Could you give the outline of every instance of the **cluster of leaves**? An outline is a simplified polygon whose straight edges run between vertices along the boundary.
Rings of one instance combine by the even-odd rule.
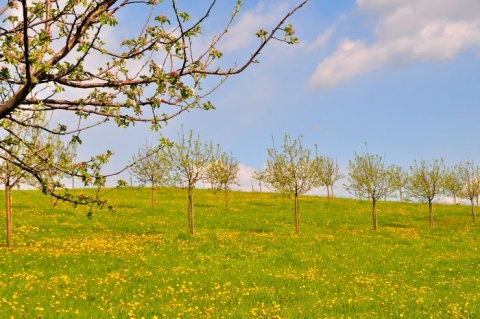
[[[280,150],[276,149],[274,139],[273,141],[274,147],[267,149],[268,158],[266,168],[262,171],[258,171],[254,172],[254,177],[261,182],[265,183],[267,187],[280,193],[286,197],[293,195],[303,194],[315,188],[326,187],[327,193],[327,197],[333,196],[333,188],[335,183],[339,180],[344,177],[340,172],[338,164],[333,158],[325,156],[320,156],[316,151],[314,156],[311,150],[303,147],[301,136],[292,142],[290,135],[286,134],[284,138],[284,142]]]

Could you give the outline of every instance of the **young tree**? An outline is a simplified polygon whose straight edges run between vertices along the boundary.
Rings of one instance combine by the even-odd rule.
[[[283,206],[286,207],[286,197],[290,194],[288,186],[289,181],[287,169],[287,163],[284,156],[278,156],[274,157],[270,157],[270,159],[267,163],[267,167],[262,171],[254,171],[254,178],[259,181],[259,184],[263,182],[268,189],[278,192],[282,195],[283,202]]]
[[[333,189],[335,182],[345,177],[339,171],[339,167],[337,162],[332,158],[328,157],[324,157],[322,163],[322,173],[321,177],[322,181],[322,185],[326,187],[327,193],[327,198],[333,197]]]
[[[407,185],[407,190],[411,196],[418,199],[427,201],[429,206],[429,217],[430,227],[434,227],[434,216],[432,202],[436,196],[442,193],[442,183],[445,171],[443,160],[434,160],[430,162],[423,160],[419,162],[415,161],[413,166],[411,166]]]
[[[468,162],[459,164],[458,169],[458,173],[463,185],[463,189],[461,193],[463,198],[470,200],[471,204],[471,212],[472,216],[473,224],[477,224],[476,223],[475,199],[480,195],[480,168],[472,162]]]
[[[151,186],[151,205],[153,209],[155,206],[155,189],[167,182],[170,172],[170,166],[165,154],[161,151],[159,147],[154,147],[150,144],[145,144],[137,150],[137,154],[132,156],[132,162],[133,166],[129,169],[130,172],[136,179],[142,187],[149,183]]]
[[[190,234],[194,235],[195,231],[194,224],[194,215],[193,190],[197,182],[204,178],[205,174],[205,169],[211,161],[213,149],[211,144],[201,142],[200,136],[194,137],[192,129],[186,137],[182,127],[182,129],[178,136],[178,142],[173,144],[171,147],[167,147],[162,149],[171,169],[171,177],[173,181],[177,181],[186,187],[188,191],[188,208],[189,230]]]
[[[37,150],[43,150],[38,152],[44,160],[45,158],[44,164],[46,164],[43,169],[39,174],[47,185],[48,191],[50,194],[51,208],[53,209],[58,199],[53,196],[57,188],[64,188],[64,185],[61,180],[70,176],[69,174],[56,168],[61,162],[61,167],[72,163],[76,155],[76,143],[66,143],[57,135],[47,135],[37,129],[39,135],[37,137],[37,142],[35,146]],[[39,187],[43,187],[37,180],[30,178],[32,186]]]
[[[280,150],[276,149],[274,141],[273,142],[273,147],[268,149],[267,167],[264,172],[264,182],[279,191],[294,195],[295,209],[295,217],[296,235],[300,234],[300,218],[299,195],[304,194],[314,188],[318,183],[318,177],[315,164],[317,160],[317,156],[312,156],[311,150],[303,147],[302,142],[302,136],[292,141],[291,136],[285,133],[284,142]]]
[[[0,163],[0,177],[1,181],[4,185],[5,192],[6,196],[5,198],[6,208],[5,212],[6,212],[7,240],[6,242],[9,249],[13,248],[13,223],[12,200],[12,196],[11,191],[14,186],[22,182],[22,180],[25,176],[25,172],[13,165],[8,161],[2,160]]]
[[[260,30],[255,34],[259,40],[257,47],[244,60],[237,63],[230,61],[222,63],[223,53],[218,50],[240,11],[242,1],[238,1],[231,16],[224,17],[224,24],[217,33],[208,38],[201,30],[213,13],[217,0],[207,1],[206,5],[199,4],[192,15],[182,9],[179,1],[144,0],[140,1],[123,0],[67,1],[42,0],[36,1],[13,0],[4,2],[0,7],[0,129],[4,130],[5,118],[20,125],[30,125],[18,118],[19,110],[37,113],[58,113],[58,126],[41,128],[49,134],[70,136],[74,141],[80,142],[79,132],[112,120],[120,127],[128,127],[136,123],[149,123],[152,129],[158,129],[170,119],[195,108],[209,110],[215,107],[205,98],[230,76],[239,74],[256,62],[267,43],[279,41],[291,44],[298,42],[293,27],[285,21],[309,1],[301,1],[270,27],[270,31]],[[76,167],[56,167],[61,171],[77,176],[84,182],[98,183],[106,178],[105,174],[101,177],[98,168],[107,161],[112,153],[107,151]],[[35,170],[14,159],[11,163],[25,169],[43,184],[47,184]],[[70,194],[64,194],[63,199],[78,202],[85,201]],[[79,123],[75,128],[66,124]],[[133,11],[136,19],[131,19]],[[223,18],[216,14],[215,19]],[[72,121],[75,116],[79,121]]]
[[[390,167],[391,181],[392,192],[398,191],[399,197],[400,202],[403,202],[405,197],[405,190],[407,182],[408,176],[408,174],[404,171],[403,171],[401,167],[397,165],[391,165]]]
[[[264,177],[262,173],[264,172],[260,171],[254,171],[252,174],[252,193],[253,191],[253,180],[256,180],[258,182],[259,188],[259,192],[262,192],[262,184],[264,181]]]
[[[7,238],[6,242],[9,249],[13,248],[13,223],[12,200],[12,195],[11,191],[14,186],[22,182],[25,178],[26,172],[22,170],[18,167],[5,160],[0,161],[0,177],[1,181],[4,185],[5,193],[6,194],[5,201],[6,205],[5,210],[6,214]],[[12,153],[16,153],[18,152],[11,149]]]
[[[380,156],[367,153],[362,155],[355,153],[355,157],[353,161],[349,161],[348,168],[348,180],[349,184],[346,188],[350,193],[360,198],[369,198],[372,202],[372,209],[373,229],[377,231],[377,216],[376,205],[377,201],[387,196],[391,193],[392,189],[391,182],[391,175],[390,168],[386,166],[384,160],[385,159]]]
[[[206,176],[207,180],[212,182],[218,188],[224,190],[225,194],[225,207],[227,211],[229,207],[229,189],[230,185],[234,184],[238,184],[239,170],[239,163],[237,159],[231,154],[229,155],[225,152],[220,149],[220,146],[217,146],[216,153],[213,155],[212,160],[208,165],[206,171]]]
[[[464,182],[462,178],[460,170],[462,169],[460,165],[454,165],[456,166],[446,168],[444,177],[442,181],[442,188],[446,194],[444,195],[453,196],[454,204],[458,204],[457,199],[461,197],[464,186]]]

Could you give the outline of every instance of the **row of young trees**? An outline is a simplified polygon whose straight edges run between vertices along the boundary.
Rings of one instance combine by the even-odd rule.
[[[194,137],[193,130],[187,136],[182,130],[178,135],[178,142],[172,144],[163,139],[162,147],[156,148],[145,143],[132,158],[133,165],[130,172],[142,186],[150,183],[152,191],[152,208],[155,204],[155,188],[162,185],[180,185],[186,188],[188,192],[188,205],[189,227],[190,234],[194,234],[193,190],[196,184],[201,181],[208,183],[215,189],[222,189],[225,193],[225,204],[227,210],[229,205],[228,193],[231,185],[238,183],[239,169],[239,162],[234,156],[221,150],[218,144],[215,151],[212,143],[203,143],[198,135]],[[300,234],[300,213],[298,196],[315,188],[326,187],[329,200],[333,193],[334,183],[345,176],[339,174],[339,165],[331,158],[318,155],[317,151],[313,154],[311,150],[303,147],[301,137],[293,141],[289,135],[285,135],[284,143],[279,150],[275,145],[267,150],[269,156],[265,170],[254,172],[254,178],[265,184],[269,189],[281,192],[285,205],[285,198],[294,194],[295,206],[295,217],[296,233]]]
[[[427,202],[429,207],[429,223],[432,228],[435,223],[433,208],[433,201],[440,196],[452,196],[456,205],[458,198],[470,200],[472,220],[473,224],[477,222],[475,203],[480,196],[480,167],[471,161],[463,162],[447,168],[442,159],[416,161],[410,166],[408,171],[404,171],[398,166],[394,165],[386,166],[383,157],[366,152],[364,155],[355,154],[355,159],[349,162],[348,168],[349,172],[347,190],[361,198],[367,198],[371,200],[372,206],[373,227],[377,230],[377,220],[376,205],[377,201],[397,193],[401,199],[406,196],[420,201]]]
[[[373,228],[377,230],[377,201],[393,196],[399,196],[402,202],[406,197],[428,202],[430,226],[434,226],[433,200],[441,195],[452,196],[456,204],[458,198],[468,199],[471,204],[472,223],[476,223],[475,201],[480,197],[480,167],[471,162],[461,163],[451,167],[446,167],[443,160],[417,161],[406,172],[398,165],[386,165],[384,157],[367,152],[363,154],[355,153],[354,159],[349,161],[347,183],[344,188],[356,197],[369,199],[372,203],[372,212]],[[255,178],[263,182],[270,188],[286,196],[293,195],[295,203],[295,217],[296,233],[300,234],[300,214],[298,196],[318,187],[326,187],[328,198],[333,192],[333,186],[335,182],[344,177],[339,171],[338,165],[332,158],[319,156],[316,146],[314,151],[303,146],[301,138],[293,139],[286,133],[282,147],[278,148],[274,145],[267,150],[268,157],[266,167],[263,171],[255,172]]]
[[[133,165],[130,169],[130,172],[142,186],[150,183],[152,192],[152,207],[155,207],[155,188],[164,185],[171,185],[185,187],[188,193],[188,208],[189,230],[190,234],[195,234],[194,218],[193,189],[198,182],[205,182],[210,184],[213,189],[223,190],[225,194],[225,208],[229,209],[229,192],[231,184],[238,184],[239,168],[239,162],[233,155],[223,151],[218,144],[215,149],[212,142],[208,143],[202,142],[199,135],[195,135],[191,129],[186,135],[182,128],[178,135],[178,142],[172,143],[166,139],[162,139],[161,147],[153,147],[147,144],[140,148],[137,153],[132,159]]]
[[[473,223],[476,223],[475,201],[480,197],[480,168],[472,162],[461,163],[447,168],[442,160],[424,161],[414,162],[407,172],[397,165],[386,165],[384,157],[367,152],[363,154],[355,153],[354,159],[348,162],[348,183],[344,185],[345,189],[356,197],[370,200],[372,204],[372,218],[374,230],[378,228],[377,202],[397,195],[402,202],[406,197],[428,202],[430,226],[434,227],[433,201],[440,195],[452,196],[456,204],[458,197],[470,200]],[[191,130],[187,137],[182,130],[177,143],[164,143],[162,148],[157,149],[144,145],[133,158],[134,165],[130,171],[142,185],[150,183],[152,187],[152,208],[155,202],[154,195],[154,188],[161,185],[183,185],[188,191],[189,204],[188,209],[190,234],[194,234],[193,189],[198,181],[209,182],[213,188],[225,190],[225,208],[229,209],[228,193],[230,186],[238,182],[239,164],[234,157],[223,151],[218,144],[215,153],[212,143],[201,143],[199,135],[195,138]],[[254,178],[266,185],[269,189],[282,194],[283,200],[290,196],[294,197],[295,223],[296,233],[300,235],[300,213],[299,196],[317,188],[326,187],[328,201],[332,195],[335,182],[345,177],[341,174],[338,164],[333,158],[319,155],[316,145],[314,150],[303,147],[301,136],[294,140],[287,133],[281,146],[277,147],[274,139],[272,147],[267,149],[267,158],[265,170],[254,172]]]
[[[480,197],[480,168],[472,162],[464,162],[446,169],[443,160],[414,162],[407,173],[396,165],[386,166],[384,157],[367,153],[361,154],[355,153],[355,158],[348,163],[348,184],[344,185],[350,193],[360,198],[368,198],[372,203],[373,228],[377,230],[377,202],[388,197],[398,195],[401,201],[407,197],[429,202],[430,226],[434,227],[433,200],[440,195],[452,196],[456,204],[458,197],[470,200],[473,223],[476,223],[475,201]],[[199,136],[190,131],[186,134],[182,129],[178,135],[178,141],[174,143],[165,138],[161,139],[159,145],[154,147],[148,144],[143,145],[133,157],[130,171],[141,185],[151,184],[152,191],[152,207],[155,206],[155,189],[162,185],[171,185],[185,187],[188,193],[189,232],[195,234],[194,219],[193,190],[198,182],[209,183],[213,189],[225,191],[225,208],[229,209],[229,194],[230,186],[238,183],[239,171],[239,162],[233,155],[223,151],[218,144],[215,148],[212,142],[208,143],[202,142]],[[333,158],[319,155],[316,145],[314,151],[303,146],[301,137],[293,140],[287,133],[280,148],[275,145],[267,149],[268,156],[265,169],[254,173],[254,178],[262,182],[270,189],[281,193],[285,204],[285,197],[294,196],[296,234],[300,234],[300,216],[299,195],[304,194],[315,188],[326,187],[328,200],[332,196],[335,182],[343,178],[337,163]],[[0,163],[0,175],[6,191],[7,233],[7,245],[12,246],[11,188],[19,183],[25,183],[40,187],[45,193],[52,193],[65,175],[42,164],[36,168],[45,175],[44,180],[50,183],[39,184],[35,179],[29,178],[28,171],[22,170],[3,159]],[[24,134],[24,138],[31,141],[30,148],[12,143],[9,155],[13,154],[22,161],[29,161],[29,151],[33,150],[52,163],[63,161],[72,162],[75,155],[75,148],[56,139],[43,138],[35,128],[31,127],[27,129],[20,129],[14,134]]]

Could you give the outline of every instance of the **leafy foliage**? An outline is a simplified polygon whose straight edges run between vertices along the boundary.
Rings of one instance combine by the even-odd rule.
[[[349,185],[346,187],[349,192],[360,198],[369,198],[372,202],[373,229],[377,230],[377,218],[376,205],[377,201],[389,195],[392,190],[392,177],[391,170],[385,165],[384,158],[378,155],[374,155],[367,152],[362,155],[355,153],[355,158],[349,162],[348,168],[349,172],[348,179]]]
[[[230,185],[234,184],[238,184],[239,170],[240,169],[238,160],[231,154],[229,155],[224,150],[223,152],[218,144],[216,151],[213,155],[212,160],[206,167],[205,176],[206,180],[209,181],[219,189],[223,189],[225,192],[225,206],[228,211],[229,205],[229,199],[228,194]]]
[[[329,157],[320,157],[319,168],[317,172],[319,174],[320,182],[320,186],[325,186],[327,191],[327,198],[333,197],[333,189],[335,182],[345,177],[340,173],[340,169],[337,162],[333,158]]]
[[[471,204],[471,210],[473,223],[476,224],[476,217],[475,204],[474,202],[476,198],[477,202],[480,195],[480,169],[475,163],[471,162],[466,162],[458,165],[458,171],[460,179],[463,185],[461,196],[469,200]]]
[[[171,169],[170,164],[161,149],[165,145],[154,147],[148,144],[144,144],[141,148],[138,149],[137,154],[132,156],[132,162],[133,166],[129,168],[130,173],[134,176],[141,186],[145,186],[147,184],[151,184],[152,196],[152,207],[155,207],[155,188],[168,183]]]
[[[442,183],[442,187],[444,191],[445,195],[453,196],[454,204],[457,204],[457,200],[462,196],[462,192],[464,187],[464,183],[461,176],[461,171],[460,173],[461,168],[458,164],[452,167],[446,168],[445,174]]]
[[[191,129],[186,136],[182,126],[182,130],[178,134],[178,142],[173,144],[169,147],[162,149],[167,160],[168,164],[171,168],[171,178],[174,182],[186,187],[188,191],[188,195],[189,203],[188,207],[189,225],[189,230],[191,235],[195,234],[194,225],[194,219],[193,190],[197,182],[204,178],[206,168],[212,159],[212,145],[201,141],[199,135],[195,136]]]
[[[403,170],[400,166],[394,164],[389,167],[390,172],[392,192],[394,193],[398,192],[399,199],[400,201],[404,201],[408,197],[408,193],[406,193],[406,185],[408,181],[408,173]]]
[[[415,161],[413,166],[410,167],[410,171],[407,188],[412,197],[428,202],[429,206],[430,226],[434,227],[434,218],[432,202],[436,196],[442,194],[443,190],[442,187],[442,182],[444,178],[445,168],[443,160],[434,160],[430,162],[423,160],[419,162]]]
[[[300,214],[298,196],[311,190],[319,184],[318,165],[318,156],[313,156],[311,150],[303,147],[302,142],[302,136],[292,141],[290,135],[286,134],[280,150],[275,147],[275,141],[273,140],[273,147],[267,149],[268,155],[266,169],[260,174],[263,182],[285,195],[294,195],[295,205],[296,234],[300,234]]]

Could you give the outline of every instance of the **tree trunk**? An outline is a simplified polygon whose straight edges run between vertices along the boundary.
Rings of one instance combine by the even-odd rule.
[[[152,183],[151,190],[151,205],[153,209],[155,206],[155,190],[154,183]]]
[[[474,198],[472,198],[471,201],[471,210],[473,222],[473,224],[476,224],[476,213],[475,209]]]
[[[7,247],[10,249],[14,248],[13,247],[13,232],[12,211],[12,204],[11,187],[7,182],[5,186],[6,196],[6,216],[7,238]]]
[[[300,233],[300,209],[299,205],[298,194],[295,194],[295,216],[296,234],[299,235]]]
[[[326,185],[327,195],[327,201],[330,201],[330,189],[329,185]]]
[[[373,225],[373,229],[376,230],[377,230],[377,217],[376,204],[376,200],[372,200],[372,213]]]
[[[228,187],[229,186],[225,185],[225,207],[227,211],[229,208],[229,196]]]
[[[429,217],[430,221],[430,227],[434,227],[434,218],[433,211],[432,202],[433,201],[429,200],[429,213],[430,219]]]
[[[194,235],[195,231],[194,226],[194,218],[193,199],[193,190],[190,186],[188,189],[188,196],[189,200],[188,209],[189,227],[189,231],[191,235]]]
[[[403,202],[403,193],[401,187],[399,190],[400,202]]]

